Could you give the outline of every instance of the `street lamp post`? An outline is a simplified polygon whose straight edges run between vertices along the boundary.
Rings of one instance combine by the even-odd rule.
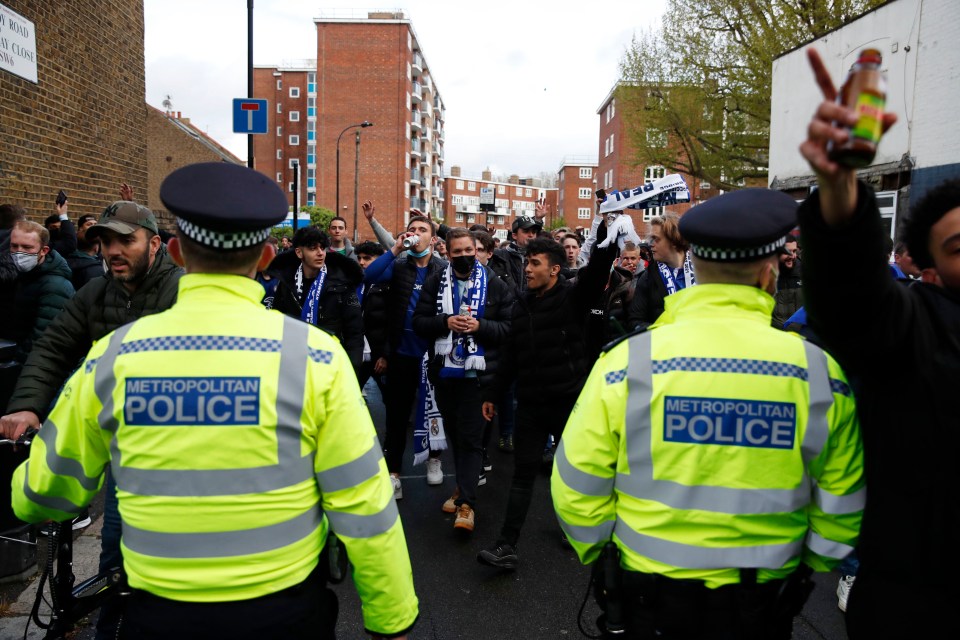
[[[342,136],[349,130],[355,128],[364,128],[373,126],[373,123],[365,120],[361,123],[348,126],[338,135],[336,146],[336,210],[339,214],[340,208],[340,151],[339,146]]]
[[[355,156],[355,170],[354,193],[354,210],[353,223],[354,225],[353,240],[354,245],[358,242],[358,190],[359,168],[360,140],[360,131],[358,130],[355,136],[356,153]]]

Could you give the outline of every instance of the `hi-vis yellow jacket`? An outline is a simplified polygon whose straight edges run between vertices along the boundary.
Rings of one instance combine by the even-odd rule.
[[[597,362],[567,423],[555,460],[552,482],[553,503],[565,532],[584,563],[595,561],[604,543],[612,539],[620,549],[622,567],[679,579],[702,579],[709,588],[739,581],[739,568],[756,568],[760,583],[788,575],[801,560],[818,570],[827,570],[839,562],[856,545],[865,497],[861,440],[852,393],[838,364],[820,349],[795,335],[770,328],[773,298],[753,286],[702,284],[667,297],[664,317],[651,331],[633,336],[609,349]]]
[[[124,326],[95,343],[82,367],[71,377],[33,446],[29,460],[13,476],[13,505],[17,516],[26,521],[63,520],[77,514],[99,490],[105,465],[110,464],[118,487],[124,565],[132,586],[169,599],[199,602],[246,600],[275,592],[304,581],[316,565],[331,528],[345,544],[354,567],[353,576],[363,603],[364,624],[370,632],[388,635],[410,628],[419,614],[406,544],[380,446],[349,360],[336,340],[317,328],[261,307],[262,286],[239,276],[197,274],[181,278],[178,302],[169,310]]]

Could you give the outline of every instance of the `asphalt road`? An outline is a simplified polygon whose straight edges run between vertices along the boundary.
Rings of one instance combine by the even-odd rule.
[[[398,503],[412,563],[414,582],[420,604],[420,619],[408,637],[412,640],[470,640],[492,638],[532,640],[581,637],[576,618],[587,590],[589,570],[581,565],[573,552],[560,544],[560,530],[550,505],[548,475],[542,474],[537,480],[532,506],[519,544],[520,566],[515,572],[503,572],[477,563],[476,552],[495,541],[506,502],[512,470],[512,455],[497,451],[494,438],[490,455],[494,467],[485,486],[479,488],[475,532],[467,537],[453,529],[453,515],[441,512],[441,505],[454,489],[452,458],[445,452],[443,458],[445,481],[441,486],[427,486],[424,466],[403,468],[404,498]],[[818,585],[794,626],[795,640],[847,640],[842,614],[837,608],[835,592],[838,574],[819,574]],[[359,599],[350,579],[333,587],[340,601],[339,640],[364,639]],[[371,413],[382,436],[384,412],[376,386],[371,383],[366,388]],[[589,633],[596,633],[594,622],[600,612],[590,598],[581,620]],[[92,626],[87,625],[76,634],[76,640],[93,639]],[[0,618],[0,630],[9,633],[14,620]],[[93,510],[96,516],[103,508],[98,503]],[[412,457],[409,443],[407,459]]]

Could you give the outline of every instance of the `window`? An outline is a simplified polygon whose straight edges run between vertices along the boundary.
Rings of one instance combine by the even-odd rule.
[[[579,177],[582,179],[588,179],[592,178],[592,168],[588,167],[581,167],[579,170]]]
[[[300,119],[300,115],[299,111],[291,111],[289,114],[289,120],[292,122],[298,122]]]
[[[456,205],[462,205],[463,203],[463,196],[461,195],[452,195],[451,198],[451,204]]]
[[[279,90],[277,91],[282,90],[282,81],[281,79],[277,79],[276,84],[276,89]]]
[[[532,189],[528,188],[526,188],[525,191],[525,197],[532,197]]]
[[[283,153],[282,149],[278,149],[276,153],[276,158],[279,160],[283,159]]]
[[[652,182],[655,180],[663,178],[665,175],[665,168],[662,166],[650,166],[645,169],[644,178],[646,183]]]
[[[476,216],[473,214],[469,214],[467,217],[467,223],[470,224],[475,224],[476,220]]]
[[[700,185],[700,189],[702,190],[706,190],[711,189],[711,185],[710,183],[705,181],[701,181]]]
[[[456,213],[455,217],[455,221],[458,222],[462,223],[464,220],[464,214],[462,213]]]
[[[476,189],[476,183],[472,181],[468,182],[467,189],[469,191],[475,191]]]
[[[610,152],[610,140],[611,139],[608,138],[604,139],[604,157],[609,156]]]
[[[282,137],[282,126],[277,126],[277,137]]]
[[[288,139],[288,141],[289,145],[294,146],[300,145],[299,144],[299,135],[290,135]]]
[[[520,187],[515,187],[515,196],[522,196],[523,194],[523,189]]]
[[[277,172],[276,175],[276,180],[278,183],[282,183],[283,178],[281,172]]]
[[[609,123],[611,119],[615,116],[615,99],[612,99],[608,105],[606,111],[606,122]]]
[[[299,87],[290,87],[289,92],[289,97],[292,98],[299,98],[300,94],[300,90]]]
[[[650,208],[643,210],[643,222],[650,222],[652,219],[654,217],[663,215],[664,211],[664,207],[650,207]]]
[[[612,133],[609,138],[609,145],[610,153],[614,153],[614,136]]]
[[[589,208],[578,208],[578,219],[590,219],[592,216],[592,210]]]
[[[665,131],[656,129],[648,129],[646,132],[646,136],[647,144],[653,147],[665,147],[667,143],[667,135]]]
[[[506,190],[505,185],[498,185],[497,192],[498,194],[502,195],[506,193]]]
[[[457,180],[456,183],[456,189],[463,190],[464,188],[464,181],[462,180]]]
[[[288,160],[288,168],[293,169],[298,163],[296,159],[292,158]]]
[[[278,101],[276,105],[277,109],[277,113],[279,114],[283,112],[282,105],[283,104],[279,102]]]
[[[295,191],[293,182],[289,182],[291,183],[288,183],[288,189],[290,192],[294,192]]]
[[[590,199],[591,195],[591,189],[588,187],[584,188],[579,188],[578,195],[579,199]]]

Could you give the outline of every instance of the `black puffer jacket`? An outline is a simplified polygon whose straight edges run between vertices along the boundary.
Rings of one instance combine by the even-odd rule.
[[[34,345],[7,408],[8,413],[29,410],[43,417],[64,381],[90,349],[92,343],[119,327],[135,320],[170,308],[176,300],[179,279],[183,272],[170,258],[162,247],[151,269],[133,296],[108,274],[92,280],[69,301],[44,334]]]
[[[327,252],[325,261],[327,275],[319,303],[319,317],[315,326],[337,337],[346,351],[355,370],[361,366],[363,350],[363,321],[361,308],[356,291],[363,278],[363,272],[358,263],[336,252]],[[292,317],[300,319],[304,300],[309,292],[307,286],[298,295],[295,278],[301,260],[293,252],[286,252],[276,257],[268,270],[279,279],[272,307]]]
[[[635,294],[635,288],[640,277],[622,267],[616,267],[610,275],[610,285],[604,293],[605,308],[607,323],[607,333],[606,338],[607,342],[620,338],[631,331],[630,324],[627,316]]]
[[[784,324],[803,304],[801,264],[798,258],[793,268],[789,269],[782,267],[777,283],[777,291],[774,297],[776,302],[772,316],[772,325],[776,328],[783,328]]]
[[[361,303],[363,318],[364,334],[370,347],[372,363],[386,355],[387,331],[387,312],[390,287],[389,283],[377,283],[375,284],[364,284],[364,291]]]
[[[394,261],[388,298],[387,319],[387,354],[388,358],[399,345],[403,334],[407,310],[417,277],[417,267],[415,261],[402,256]],[[446,267],[447,262],[433,253],[427,268],[425,283],[435,273]]]
[[[499,278],[513,290],[515,297],[526,291],[526,281],[524,273],[524,255],[516,245],[512,243],[503,248],[496,249],[490,259],[488,265]]]
[[[596,294],[590,287],[596,287],[595,278],[589,277],[591,265],[596,269],[605,261],[592,261],[587,267],[581,268],[575,285],[561,276],[556,284],[540,296],[528,291],[514,303],[509,335],[502,347],[496,383],[484,395],[485,401],[496,402],[512,381],[516,379],[516,398],[521,401],[553,401],[560,398],[573,399],[579,394],[593,363],[585,335],[585,326],[592,300]]]
[[[628,331],[640,328],[646,328],[658,319],[664,310],[664,301],[667,296],[667,290],[659,271],[658,262],[651,261],[648,267],[639,277],[636,284],[633,299],[627,315]]]
[[[72,283],[77,292],[88,282],[98,277],[103,276],[105,272],[102,261],[99,257],[78,249],[66,257],[67,262],[72,272]]]
[[[485,267],[487,272],[487,293],[484,309],[484,317],[479,319],[479,327],[475,335],[477,342],[483,346],[486,369],[477,372],[481,387],[492,386],[498,368],[500,348],[508,334],[514,297],[510,288],[497,277],[489,267]],[[413,327],[415,332],[429,343],[430,362],[429,371],[432,381],[436,382],[444,358],[435,354],[434,343],[437,338],[447,335],[449,331],[446,324],[448,315],[437,313],[436,303],[441,279],[445,275],[445,270],[440,270],[429,277],[424,284],[413,318]]]

